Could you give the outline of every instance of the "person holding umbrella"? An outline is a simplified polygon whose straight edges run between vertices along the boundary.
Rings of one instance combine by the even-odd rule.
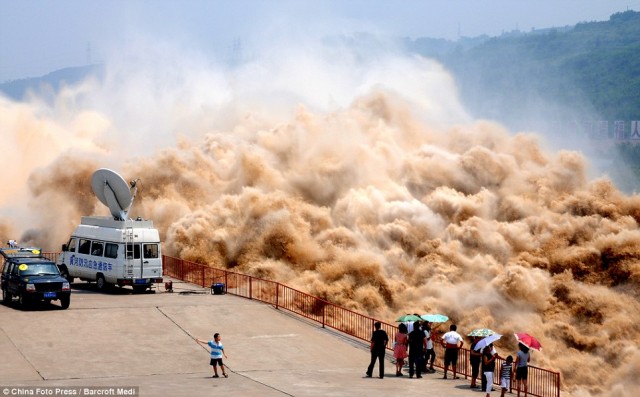
[[[478,341],[474,345],[473,349],[477,351],[484,351],[485,347],[489,347],[492,356],[495,356],[499,358],[494,350],[493,343],[501,338],[502,336],[501,334],[497,334],[492,331],[489,335]],[[485,362],[483,358],[481,366],[482,378],[482,390],[487,389],[487,384],[489,383],[485,375],[486,370]]]
[[[472,370],[471,379],[471,383],[470,388],[476,388],[477,386],[476,381],[478,377],[480,371],[480,366],[482,359],[482,353],[474,349],[476,345],[479,342],[480,338],[479,336],[471,336],[472,342],[470,349],[470,356],[469,360],[471,365]]]
[[[523,344],[524,343],[519,342],[519,350],[517,354],[515,362],[516,372],[516,386],[517,390],[520,390],[520,385],[522,382],[525,397],[527,396],[528,390],[527,384],[528,372],[528,364],[530,361],[530,357],[529,348]]]
[[[467,335],[471,338],[472,342],[470,350],[470,358],[469,358],[472,370],[471,379],[471,388],[477,388],[477,378],[479,374],[482,381],[482,390],[486,389],[486,379],[483,373],[481,373],[480,368],[482,361],[482,349],[476,346],[483,337],[488,337],[495,334],[493,330],[486,328],[478,328],[480,329],[475,329]]]
[[[436,327],[432,328],[432,323],[426,320],[423,325],[423,329],[425,334],[426,342],[426,349],[424,367],[425,371],[423,372],[435,373],[434,364],[435,359],[436,355],[433,343],[433,339],[435,338],[435,328]]]
[[[435,373],[434,363],[436,355],[433,343],[436,337],[436,328],[449,319],[448,316],[441,314],[427,314],[420,316],[424,321],[423,326],[423,330],[425,334],[426,342],[426,350],[424,360],[423,373]]]
[[[540,342],[534,337],[526,333],[514,333],[515,336],[519,344],[519,350],[516,359],[516,381],[517,389],[520,390],[520,386],[521,380],[524,387],[525,396],[527,396],[527,391],[528,364],[530,361],[530,356],[529,349],[533,349],[541,351],[542,347]]]
[[[495,360],[498,354],[493,354],[491,344],[484,347],[482,355],[483,373],[486,379],[486,397],[490,397],[493,385],[493,376],[495,369]]]

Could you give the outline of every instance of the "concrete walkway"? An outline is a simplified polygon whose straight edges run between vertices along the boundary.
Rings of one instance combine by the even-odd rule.
[[[208,290],[174,280],[174,293],[168,293],[159,288],[153,293],[133,295],[131,289],[116,289],[105,293],[97,292],[92,284],[75,283],[70,309],[61,311],[55,304],[23,311],[15,301],[11,306],[0,305],[0,395],[13,395],[11,389],[18,386],[60,388],[76,395],[89,395],[84,388],[113,386],[132,387],[135,395],[146,396],[387,396],[393,395],[484,396],[482,392],[470,389],[467,380],[443,380],[441,371],[421,378],[395,377],[395,366],[387,356],[384,379],[363,377],[370,358],[367,344],[269,305],[229,295],[211,295]],[[208,350],[196,343],[194,338],[210,339],[215,331],[220,333],[228,358],[224,360],[229,372],[229,378],[212,379]]]

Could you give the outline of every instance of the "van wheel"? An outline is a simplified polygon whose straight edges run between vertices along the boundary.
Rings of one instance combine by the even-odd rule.
[[[74,279],[74,277],[69,275],[68,268],[67,270],[66,266],[62,266],[62,267],[60,270],[61,276],[66,279],[69,283],[73,283]]]
[[[133,289],[134,293],[144,293],[149,287],[145,285],[146,286],[135,285],[137,286],[133,286]]]
[[[67,297],[60,297],[61,307],[63,310],[68,308],[70,304],[70,296],[65,296]]]
[[[106,281],[103,275],[102,274],[98,274],[96,277],[96,283],[97,289],[102,291],[106,289],[107,285]]]
[[[6,289],[3,289],[2,295],[3,303],[5,303],[7,305],[11,304],[12,300],[12,296],[10,292],[6,291]]]

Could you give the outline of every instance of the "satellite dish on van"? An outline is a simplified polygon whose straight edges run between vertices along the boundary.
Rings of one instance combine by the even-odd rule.
[[[92,178],[92,187],[93,191],[99,200],[110,209],[111,213],[115,220],[126,220],[137,190],[136,186],[137,180],[132,181],[129,185],[119,174],[109,169],[103,168],[94,172]]]

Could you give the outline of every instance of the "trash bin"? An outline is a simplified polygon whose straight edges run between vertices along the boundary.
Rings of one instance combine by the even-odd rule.
[[[217,295],[224,294],[224,283],[215,283],[211,285],[211,294]]]

